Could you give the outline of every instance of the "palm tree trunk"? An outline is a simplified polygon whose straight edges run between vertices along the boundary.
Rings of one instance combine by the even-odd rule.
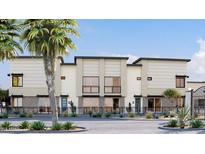
[[[48,91],[49,98],[51,107],[52,115],[52,125],[56,124],[58,121],[58,110],[56,101],[55,92],[55,58],[51,58],[51,57],[44,56],[44,66],[46,78],[46,80]]]

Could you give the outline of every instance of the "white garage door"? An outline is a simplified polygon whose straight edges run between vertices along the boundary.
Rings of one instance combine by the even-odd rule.
[[[50,107],[50,102],[48,97],[39,97],[39,107]]]

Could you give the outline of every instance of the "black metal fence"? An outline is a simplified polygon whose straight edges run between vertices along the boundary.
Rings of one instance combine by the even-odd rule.
[[[80,115],[84,115],[92,113],[104,113],[121,114],[134,113],[140,115],[144,115],[148,112],[150,112],[160,114],[164,114],[168,112],[178,112],[180,108],[178,107],[167,107],[153,108],[143,107],[139,108],[133,107],[119,107],[115,108],[111,107],[60,107],[62,108],[58,108],[58,112],[63,114],[64,113],[75,113]],[[22,113],[27,112],[25,113],[44,114],[51,114],[52,112],[50,107],[4,107],[0,108],[0,113],[4,113],[15,114]],[[198,114],[204,114],[205,116],[205,107],[203,108],[196,108],[195,111]]]

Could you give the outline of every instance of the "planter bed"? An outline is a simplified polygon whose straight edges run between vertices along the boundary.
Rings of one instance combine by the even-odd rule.
[[[192,131],[201,130],[205,130],[205,127],[201,128],[196,128],[186,127],[183,129],[182,129],[179,127],[171,127],[162,126],[158,127],[159,129],[166,130],[179,131]]]
[[[83,132],[88,130],[84,127],[77,127],[77,126],[72,128],[69,130],[51,130],[51,128],[49,128],[49,127],[44,130],[36,130],[24,129],[20,129],[17,127],[13,126],[12,128],[8,130],[2,129],[0,129],[0,133],[9,133],[14,134],[29,133],[68,133]]]

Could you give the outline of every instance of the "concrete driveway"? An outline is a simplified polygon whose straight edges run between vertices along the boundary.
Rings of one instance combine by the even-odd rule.
[[[127,120],[107,119],[96,118],[82,117],[77,117],[75,118],[59,118],[59,121],[63,122],[67,121],[71,121],[75,123],[75,125],[85,127],[89,130],[85,132],[78,132],[81,134],[205,134],[205,131],[199,131],[201,130],[195,131],[171,131],[161,130],[157,127],[161,126],[167,122],[168,121],[154,120]],[[31,122],[35,120],[39,120],[44,121],[47,125],[51,125],[51,117],[47,116],[35,116],[37,117],[29,118],[16,118],[0,119],[0,123],[2,123],[5,121],[9,121],[16,125],[26,120]]]

